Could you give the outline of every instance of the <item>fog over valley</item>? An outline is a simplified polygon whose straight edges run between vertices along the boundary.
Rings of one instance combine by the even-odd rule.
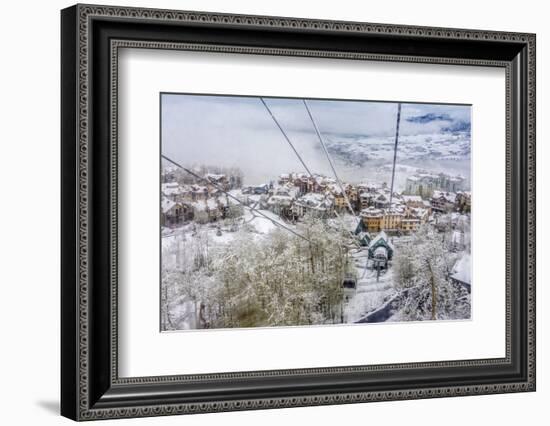
[[[185,166],[205,165],[240,168],[244,174],[244,183],[248,185],[265,183],[288,171],[306,172],[293,147],[311,172],[332,176],[329,162],[301,99],[264,98],[267,105],[294,147],[289,144],[259,97],[162,94],[162,153]],[[397,116],[397,103],[385,102],[306,100],[341,179],[354,183],[366,180],[389,182],[391,178]],[[418,169],[463,175],[469,183],[471,150],[470,105],[412,104],[402,103],[396,173],[396,190],[403,186],[406,178]]]

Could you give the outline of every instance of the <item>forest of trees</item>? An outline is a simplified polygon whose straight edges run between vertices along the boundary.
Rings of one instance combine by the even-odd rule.
[[[349,238],[319,219],[308,217],[297,225],[296,232],[305,238],[281,229],[272,230],[268,238],[255,239],[246,229],[240,229],[226,245],[213,245],[209,239],[206,231],[200,231],[189,241],[180,238],[162,255],[175,257],[174,262],[163,262],[162,301],[162,329],[251,327],[293,325],[332,324],[342,322],[342,278],[351,271],[348,249]],[[186,315],[174,315],[170,309],[170,303],[181,303],[182,299],[187,301]]]
[[[401,306],[400,315],[402,320],[428,320],[462,319],[470,317],[470,297],[468,292],[462,285],[453,283],[449,278],[459,255],[448,250],[449,240],[448,233],[435,231],[430,225],[425,225],[414,234],[411,242],[400,248],[394,260],[394,276],[396,288],[402,291],[403,296]]]

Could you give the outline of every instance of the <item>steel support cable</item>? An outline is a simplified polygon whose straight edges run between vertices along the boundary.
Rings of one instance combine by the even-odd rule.
[[[280,124],[274,115],[271,110],[262,97],[260,97],[260,99],[262,103],[277,126],[287,142],[290,146],[302,164],[305,169],[312,178],[314,176],[313,175],[299,154],[292,143]]]
[[[309,117],[312,123],[315,130],[316,134],[328,160],[330,166],[340,189],[345,199],[349,209],[353,216],[357,216],[352,206],[340,180],[335,169],[333,162],[327,149],[320,132],[311,112],[305,99],[303,99],[303,102]]]
[[[391,185],[390,192],[390,209],[391,207],[393,197],[394,181],[395,177],[396,159],[398,143],[399,135],[399,131],[401,111],[401,103],[398,103],[397,115],[396,128],[394,148],[393,164],[392,173]]]
[[[301,163],[308,174],[312,179],[316,179],[312,173],[290,140],[290,139],[268,106],[264,100],[261,97],[260,99],[273,120],[281,132],[287,142]],[[342,220],[335,210],[335,214],[342,223]],[[342,224],[343,228],[344,226],[343,222]]]
[[[281,132],[283,136],[294,152],[294,153],[298,158],[304,167],[309,176],[313,179],[316,179],[311,172],[303,159],[300,155],[292,142],[269,107],[266,103],[263,98],[259,98],[273,120]],[[355,236],[351,231],[347,231],[345,224],[340,216],[336,210],[334,210],[334,213],[341,223],[344,230],[348,232],[351,236],[353,241],[355,240]]]
[[[296,149],[288,136],[278,121],[269,107],[266,103],[263,98],[259,97],[262,103],[282,134],[285,139],[301,163],[308,174],[312,179],[316,179],[315,178],[312,173]],[[343,229],[351,234],[353,242],[355,237],[351,231],[347,231],[344,224],[342,219],[334,209],[335,214],[340,221],[342,225]]]
[[[303,102],[310,119],[312,123],[318,138],[321,144],[326,155],[334,175],[341,191],[347,203],[349,209],[353,216],[357,217],[360,221],[363,219],[359,218],[352,207],[350,202],[338,176],[331,158],[325,145],[320,132],[305,99],[304,98]],[[335,209],[335,214],[340,220],[345,230],[350,233],[352,237],[352,241],[356,243],[355,239],[355,235],[350,231],[346,229],[343,220]]]

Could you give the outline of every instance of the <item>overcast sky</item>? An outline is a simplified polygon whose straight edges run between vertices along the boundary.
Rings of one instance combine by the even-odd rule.
[[[275,178],[278,174],[289,171],[304,171],[303,167],[258,97],[216,96],[197,95],[162,94],[162,153],[188,166],[197,164],[240,167],[245,175],[245,181],[263,180],[269,176]],[[397,103],[361,101],[308,100],[308,105],[321,132],[327,135],[357,135],[381,137],[395,135]],[[328,173],[328,162],[322,153],[311,122],[301,99],[264,98],[267,104],[312,172]],[[403,104],[402,109],[400,135],[432,135],[470,128],[470,106],[422,104]]]

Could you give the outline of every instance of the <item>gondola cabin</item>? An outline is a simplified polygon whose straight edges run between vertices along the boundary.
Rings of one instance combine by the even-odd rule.
[[[393,246],[389,240],[385,232],[380,232],[369,244],[368,249],[368,253],[369,259],[372,259],[374,265],[377,269],[382,268],[386,269],[387,267],[388,261],[392,259],[394,250]]]
[[[356,288],[356,279],[350,274],[346,274],[346,275],[343,280],[342,287],[345,289],[355,290]]]

